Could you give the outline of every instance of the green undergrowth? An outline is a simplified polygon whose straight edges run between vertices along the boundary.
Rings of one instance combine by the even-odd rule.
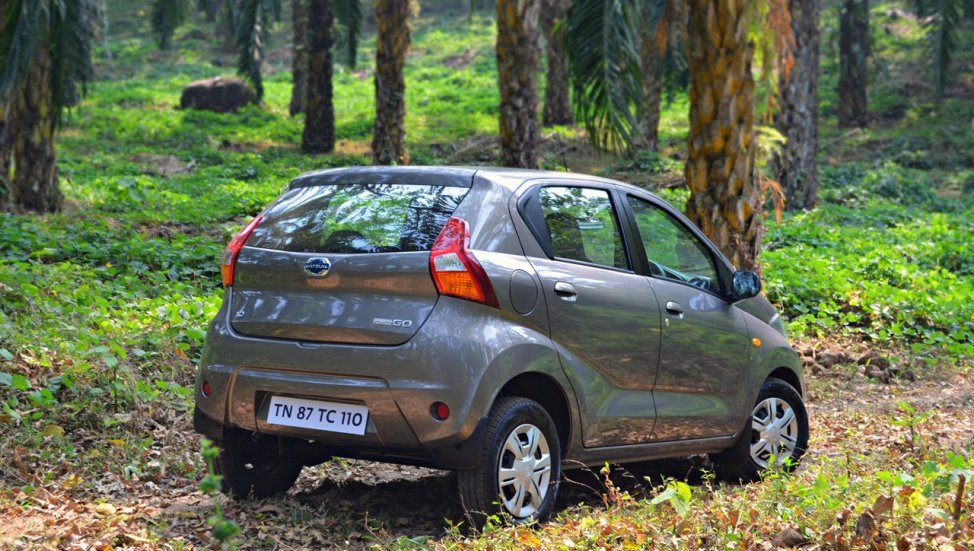
[[[873,166],[851,163],[836,167],[824,167],[821,176],[823,205],[816,209],[787,217],[782,225],[771,224],[763,256],[768,294],[791,319],[790,329],[798,336],[852,335],[881,346],[890,341],[909,346],[917,359],[932,363],[945,356],[966,363],[974,354],[974,249],[970,246],[974,227],[971,191],[944,198],[935,191],[969,186],[974,170],[959,171],[939,186],[933,175],[887,161]]]
[[[969,481],[974,472],[974,460],[951,451],[918,455],[916,462],[889,470],[888,459],[859,454],[824,457],[813,466],[791,475],[772,471],[759,482],[739,486],[715,482],[710,472],[697,473],[703,478],[692,485],[674,478],[658,483],[644,478],[637,489],[620,490],[621,477],[610,477],[608,468],[602,470],[601,504],[580,504],[561,513],[555,522],[540,527],[514,526],[505,518],[493,517],[483,533],[472,539],[455,528],[448,538],[437,541],[438,547],[466,549],[529,548],[558,549],[747,549],[762,546],[793,547],[817,541],[832,549],[856,549],[890,545],[944,544],[952,539],[961,542],[974,538],[974,523],[962,516],[955,520],[956,497],[970,498],[968,485],[959,486],[960,476]],[[397,549],[421,549],[416,540],[405,537],[381,542],[382,547]]]
[[[122,0],[110,0],[111,58],[98,61],[99,79],[88,98],[73,110],[59,135],[58,156],[67,209],[58,215],[0,215],[0,464],[23,461],[39,479],[27,480],[14,469],[0,469],[4,488],[27,488],[35,484],[91,490],[95,474],[114,473],[128,481],[165,471],[188,480],[203,472],[193,449],[166,454],[134,419],[174,410],[186,422],[194,373],[206,326],[222,300],[218,260],[229,237],[281,192],[291,178],[307,170],[367,163],[373,111],[372,57],[375,40],[367,34],[357,69],[337,67],[335,80],[338,147],[335,155],[310,156],[299,153],[302,120],[286,113],[292,82],[280,52],[288,41],[282,27],[273,32],[264,103],[230,115],[177,110],[180,88],[194,79],[232,73],[233,56],[200,35],[204,23],[194,20],[176,34],[173,51],[159,53],[149,39],[147,16]],[[769,215],[762,261],[766,293],[788,319],[793,341],[816,342],[838,337],[854,339],[880,351],[907,350],[905,361],[920,375],[970,375],[974,341],[974,104],[954,96],[937,105],[928,94],[882,85],[873,92],[876,120],[870,129],[851,132],[835,128],[828,58],[823,85],[821,205],[805,213],[786,213],[779,224]],[[881,495],[895,498],[898,509],[882,518],[881,528],[892,534],[916,533],[936,525],[952,488],[951,470],[972,468],[970,461],[934,445],[906,463],[897,455],[860,457],[850,448],[820,456],[793,477],[776,474],[761,483],[740,487],[708,483],[687,488],[676,480],[642,500],[620,494],[564,512],[558,524],[538,530],[497,523],[478,540],[448,533],[443,545],[482,547],[625,547],[747,547],[789,525],[816,542],[842,537],[853,546],[855,522]],[[418,163],[448,163],[450,149],[470,139],[478,151],[498,132],[493,19],[483,10],[468,21],[462,8],[428,9],[423,1],[407,66],[407,141]],[[649,187],[680,206],[688,193],[681,186],[688,96],[679,93],[663,107],[662,152],[625,156],[592,153],[577,128],[547,129],[545,167],[560,169],[567,165]],[[892,54],[915,37],[912,26],[897,40],[880,38],[874,54],[892,68],[919,60]],[[424,541],[391,538],[383,543],[404,548]],[[554,141],[567,143],[566,150],[550,149]],[[960,54],[957,64],[970,63],[969,54]],[[835,438],[857,439],[837,429]]]

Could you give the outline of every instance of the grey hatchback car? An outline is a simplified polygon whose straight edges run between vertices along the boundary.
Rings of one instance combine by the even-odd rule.
[[[761,292],[756,274],[737,270],[681,213],[655,195],[619,182],[576,174],[520,170],[431,167],[361,167],[305,173],[230,242],[222,262],[225,301],[208,330],[198,374],[194,427],[217,442],[224,492],[239,498],[267,496],[288,490],[303,467],[337,456],[457,470],[462,506],[476,517],[501,512],[520,522],[546,519],[553,511],[562,467],[709,453],[720,473],[736,480],[752,479],[771,465],[795,466],[808,443],[800,360],[787,341],[781,319]]]

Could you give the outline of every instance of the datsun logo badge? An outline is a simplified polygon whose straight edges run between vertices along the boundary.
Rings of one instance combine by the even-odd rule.
[[[330,261],[326,258],[320,257],[313,257],[306,261],[303,267],[304,272],[311,276],[318,277],[323,277],[327,275],[332,265]]]

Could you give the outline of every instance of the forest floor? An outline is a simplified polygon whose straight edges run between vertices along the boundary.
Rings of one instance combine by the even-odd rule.
[[[218,508],[242,529],[232,544],[242,548],[710,548],[766,548],[788,544],[822,548],[974,548],[974,108],[974,33],[960,34],[945,100],[932,98],[921,24],[901,1],[874,4],[869,128],[851,131],[835,127],[837,18],[831,9],[824,14],[820,173],[822,204],[810,211],[768,216],[762,261],[765,292],[787,320],[792,341],[805,358],[812,437],[807,458],[793,474],[774,472],[755,484],[731,485],[715,482],[703,457],[572,471],[561,487],[557,518],[539,527],[516,527],[499,520],[479,534],[467,531],[452,475],[437,471],[337,459],[305,472],[287,496],[241,504],[198,490],[207,472],[191,422],[194,377],[205,330],[223,298],[217,259],[230,236],[272,200],[295,175],[316,168],[365,164],[373,117],[371,67],[375,41],[367,32],[356,69],[337,67],[334,76],[338,147],[334,155],[308,156],[298,152],[302,120],[286,113],[291,90],[286,24],[274,27],[262,105],[223,115],[175,109],[182,87],[194,79],[232,73],[235,60],[196,16],[175,34],[173,50],[162,52],[152,43],[146,10],[130,0],[110,0],[108,50],[98,49],[98,80],[89,96],[71,111],[58,135],[58,160],[67,207],[60,215],[0,214],[0,549],[190,549],[216,546],[209,521]],[[407,140],[414,164],[494,165],[497,161],[497,92],[493,42],[496,31],[488,8],[467,19],[463,1],[423,0],[407,65]],[[683,172],[688,100],[678,89],[663,107],[660,152],[606,153],[592,149],[579,127],[544,128],[541,167],[597,174],[644,186],[679,206],[686,199]]]
[[[352,460],[337,460],[306,470],[287,496],[254,502],[233,502],[221,499],[223,514],[243,528],[239,548],[388,548],[425,544],[462,547],[479,545],[462,526],[464,520],[454,477],[449,472]],[[10,477],[39,489],[31,493],[15,492],[0,503],[0,546],[29,549],[192,548],[214,545],[207,520],[213,513],[213,497],[199,491],[195,478],[162,469],[150,476],[132,478],[120,472],[99,472],[90,465],[63,465],[62,486],[42,484],[28,467],[33,451],[6,441],[14,450]],[[808,454],[793,478],[804,480],[828,465],[839,464],[834,484],[844,475],[852,485],[861,477],[876,477],[862,466],[876,462],[907,469],[916,456],[969,448],[974,439],[974,379],[959,374],[886,384],[866,380],[849,365],[811,379],[807,400],[812,434]],[[743,486],[719,484],[710,480],[702,457],[614,466],[610,475],[586,469],[568,472],[559,494],[559,519],[552,522],[564,531],[566,519],[596,514],[603,507],[627,507],[609,487],[626,492],[635,499],[659,495],[669,479],[685,480],[711,499],[731,503],[769,498],[776,481],[767,480]],[[127,420],[134,430],[153,437],[149,456],[191,456],[199,451],[188,417],[160,408],[143,417]],[[949,518],[924,528],[927,532],[898,534],[915,542],[946,543],[955,528]],[[753,542],[768,544],[797,524],[782,519],[754,527]],[[895,533],[895,519],[880,518],[871,539],[881,542],[885,529]],[[694,546],[692,540],[679,538],[648,540],[659,546]],[[969,521],[958,528],[964,539],[974,538],[974,526]],[[818,533],[801,533],[809,542],[821,538],[832,525]],[[914,419],[904,424],[902,415],[908,406]],[[564,545],[563,538],[550,543]],[[848,510],[846,516],[863,512]]]

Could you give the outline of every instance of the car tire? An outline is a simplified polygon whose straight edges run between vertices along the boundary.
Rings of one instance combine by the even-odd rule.
[[[264,438],[254,441],[249,434],[242,431],[230,430],[220,444],[220,453],[214,462],[214,469],[217,474],[222,476],[221,487],[222,492],[235,499],[240,500],[265,498],[285,492],[294,484],[302,468],[302,464],[294,459],[281,455],[277,438]]]
[[[808,417],[802,398],[790,384],[775,378],[770,378],[762,385],[754,406],[738,439],[732,447],[723,452],[711,455],[718,475],[725,480],[747,482],[757,479],[763,471],[776,466],[790,470],[796,467],[807,448],[809,433]]]
[[[504,397],[493,406],[487,426],[478,467],[459,471],[458,478],[460,496],[463,507],[474,526],[481,529],[489,516],[497,514],[508,516],[517,524],[546,521],[554,509],[561,472],[561,448],[557,430],[551,418],[544,408],[535,401],[520,397]]]

